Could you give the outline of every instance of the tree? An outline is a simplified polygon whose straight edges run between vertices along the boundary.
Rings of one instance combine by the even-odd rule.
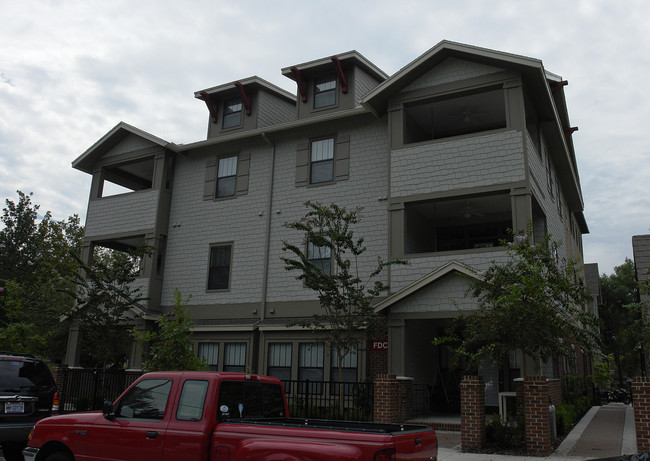
[[[601,326],[601,337],[605,353],[613,355],[617,370],[617,379],[621,382],[624,376],[631,376],[638,375],[643,369],[643,345],[647,344],[648,338],[647,328],[643,326],[642,315],[643,305],[638,303],[640,290],[636,277],[634,262],[627,257],[623,264],[615,267],[613,273],[609,275],[603,274],[600,278],[602,298],[602,305],[599,310]]]
[[[342,381],[343,361],[347,355],[360,349],[362,338],[359,333],[366,331],[374,315],[373,300],[387,290],[388,286],[378,278],[385,268],[393,264],[402,264],[402,261],[384,261],[379,257],[375,268],[366,275],[360,274],[359,259],[366,250],[363,238],[355,239],[352,227],[360,221],[362,208],[348,210],[335,204],[327,205],[309,201],[305,203],[308,211],[300,221],[285,223],[285,227],[295,230],[303,234],[302,246],[284,241],[283,250],[292,255],[282,258],[286,270],[298,272],[297,279],[303,282],[305,286],[317,293],[322,312],[305,321],[297,324],[319,333],[325,345],[332,349],[336,355],[340,381]],[[343,392],[342,385],[339,392]]]
[[[49,211],[39,220],[38,213],[39,206],[32,203],[31,196],[17,190],[19,199],[17,204],[7,198],[2,217],[4,227],[0,232],[0,349],[27,353],[41,357],[51,359],[61,355],[65,349],[66,324],[59,319],[70,310],[75,298],[68,295],[73,285],[71,279],[78,269],[74,256],[80,252],[83,230],[78,217],[74,215],[63,221],[54,220]]]
[[[188,370],[207,370],[208,367],[204,359],[200,359],[194,355],[192,348],[191,335],[190,329],[193,323],[184,306],[189,301],[189,297],[183,302],[180,292],[177,288],[174,292],[174,302],[175,308],[173,317],[162,315],[157,321],[157,331],[151,331],[143,332],[133,329],[131,333],[134,338],[142,344],[148,358],[143,363],[143,371]]]
[[[139,274],[141,259],[152,251],[148,248],[142,247],[124,251],[108,250],[99,251],[94,254],[89,265],[77,258],[81,270],[76,276],[77,287],[76,292],[76,305],[71,315],[72,319],[79,321],[82,333],[81,346],[82,355],[81,360],[83,366],[106,369],[111,368],[121,368],[127,359],[131,344],[130,332],[127,326],[133,316],[130,311],[141,307],[141,302],[147,300],[134,282]]]
[[[471,282],[470,294],[477,299],[478,307],[474,313],[462,317],[453,324],[456,329],[446,338],[438,338],[437,342],[455,342],[457,352],[468,359],[468,363],[475,366],[481,358],[490,357],[498,361],[510,351],[519,350],[524,353],[523,369],[526,373],[526,356],[545,361],[552,357],[569,355],[573,341],[591,351],[596,345],[597,326],[595,317],[583,309],[590,297],[579,277],[576,263],[560,260],[557,255],[559,246],[548,234],[540,243],[532,244],[527,235],[515,235],[512,243],[502,241],[509,257],[505,263],[493,262],[487,270]]]

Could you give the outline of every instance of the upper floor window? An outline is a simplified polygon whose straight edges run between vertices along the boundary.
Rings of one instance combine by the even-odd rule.
[[[506,128],[505,96],[502,89],[493,89],[491,90],[450,95],[425,102],[419,102],[406,106],[404,110],[404,143],[406,144],[439,139],[495,129]]]
[[[318,246],[308,241],[307,248],[307,259],[325,274],[331,274],[331,248],[324,246]]]
[[[225,290],[229,288],[231,262],[232,246],[231,244],[226,244],[224,245],[214,245],[210,247],[209,273],[208,276],[208,290]]]
[[[331,106],[336,104],[336,93],[337,81],[335,75],[330,75],[316,79],[314,80],[314,109],[316,109]]]
[[[237,166],[237,156],[232,156],[230,157],[222,158],[218,160],[216,195],[217,198],[223,197],[227,197],[235,195],[236,188]]]
[[[331,138],[319,140],[311,142],[310,165],[310,183],[313,184],[333,181],[334,177],[334,139]]]
[[[241,99],[237,98],[237,99],[228,100],[224,101],[222,124],[223,129],[237,127],[241,125],[242,117],[242,107],[243,105]]]

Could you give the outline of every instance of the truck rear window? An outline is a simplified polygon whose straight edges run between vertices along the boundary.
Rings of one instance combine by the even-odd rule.
[[[281,386],[276,384],[245,381],[223,381],[220,386],[219,392],[218,411],[218,419],[221,421],[232,419],[247,418],[278,418],[286,417],[285,410],[283,392]]]

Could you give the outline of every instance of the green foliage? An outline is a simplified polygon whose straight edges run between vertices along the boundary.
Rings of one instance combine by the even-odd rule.
[[[308,321],[299,323],[304,327],[324,334],[326,344],[335,350],[340,370],[342,361],[347,354],[357,349],[360,342],[359,332],[367,329],[374,314],[372,301],[389,288],[377,278],[385,268],[393,264],[403,264],[403,261],[384,261],[378,257],[376,268],[366,275],[359,274],[359,259],[366,250],[363,238],[354,238],[353,226],[361,220],[361,209],[348,210],[335,204],[325,205],[315,202],[306,202],[307,214],[297,222],[285,223],[285,227],[298,231],[303,235],[302,245],[284,242],[283,250],[292,256],[282,257],[286,270],[298,272],[297,279],[302,281],[306,287],[317,292],[322,312]],[[307,253],[308,242],[319,248],[326,248],[331,256],[332,268],[330,272],[324,271],[309,259]]]
[[[602,305],[599,309],[601,325],[601,334],[604,352],[614,356],[617,373],[616,378],[639,375],[643,366],[641,350],[642,346],[650,341],[650,331],[642,320],[642,314],[646,307],[643,303],[638,303],[640,288],[636,278],[634,262],[627,257],[623,264],[614,268],[614,273],[610,275],[603,274],[600,279],[602,298]]]
[[[39,221],[38,212],[39,206],[32,203],[31,196],[18,191],[18,204],[7,198],[1,219],[4,226],[0,233],[0,348],[34,355],[48,359],[53,359],[64,354],[68,325],[60,320],[74,305],[74,297],[69,294],[75,290],[73,278],[78,268],[74,255],[79,253],[84,232],[77,215],[71,216],[65,221],[55,221],[48,211]]]
[[[77,261],[81,270],[76,275],[77,289],[75,293],[77,304],[70,317],[80,323],[82,333],[81,346],[81,366],[106,369],[111,368],[122,368],[127,359],[131,347],[130,334],[126,326],[130,316],[130,311],[141,307],[140,303],[146,299],[134,282],[139,274],[141,259],[150,253],[151,249],[142,247],[125,251],[102,250],[95,253],[90,264],[86,264],[78,257]]]
[[[489,357],[497,361],[513,350],[521,350],[527,356],[542,360],[570,354],[570,339],[577,343],[587,350],[592,350],[596,344],[597,326],[595,317],[584,310],[589,296],[580,279],[576,263],[562,261],[557,257],[559,244],[546,235],[542,241],[535,243],[526,235],[515,235],[512,243],[502,241],[509,257],[505,263],[493,262],[486,272],[471,281],[470,294],[477,299],[478,307],[476,311],[455,320],[448,331],[445,342],[454,344],[459,355],[466,358],[470,368],[475,367],[482,358]]]
[[[184,306],[189,301],[190,297],[183,301],[180,292],[177,288],[174,292],[174,302],[175,308],[173,317],[161,316],[157,322],[157,331],[141,332],[134,328],[131,333],[134,338],[146,347],[148,359],[143,362],[143,371],[147,372],[154,371],[179,370],[207,370],[208,367],[204,359],[200,359],[195,356],[192,349],[191,334],[192,320],[188,315]]]
[[[569,403],[564,403],[556,406],[556,422],[557,432],[560,436],[568,434],[572,427],[578,420],[578,414],[574,405]]]
[[[593,406],[594,394],[594,386],[593,377],[589,376],[573,376],[569,375],[564,378],[563,385],[563,402],[574,406],[577,413],[581,417]]]
[[[497,416],[489,419],[486,424],[486,441],[488,446],[492,446],[499,449],[523,449],[525,446],[525,431],[522,425],[515,423],[510,423],[504,422],[500,416]]]
[[[612,360],[611,356],[607,356],[605,362],[598,362],[594,363],[594,382],[595,386],[601,389],[604,389],[613,387],[614,381],[614,377],[608,362]]]

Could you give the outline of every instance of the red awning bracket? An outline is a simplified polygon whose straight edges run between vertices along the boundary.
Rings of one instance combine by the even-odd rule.
[[[552,93],[555,94],[563,87],[568,85],[568,81],[564,80],[563,81],[557,82],[552,83],[551,86]]]
[[[334,64],[340,85],[341,85],[341,89],[343,93],[348,93],[348,82],[343,69],[342,65],[340,61],[336,56],[332,56],[331,59]]]
[[[212,123],[217,123],[218,116],[217,115],[217,111],[215,106],[210,95],[205,91],[200,91],[200,93],[199,93],[202,97],[209,111]]]
[[[246,94],[244,87],[239,81],[238,81],[233,84],[238,88],[241,99],[246,111],[246,115],[251,115],[252,106],[250,97]]]
[[[290,68],[290,69],[294,76],[297,84],[299,93],[301,97],[302,102],[307,102],[308,98],[307,91],[307,83],[302,79],[301,72],[294,66]]]

